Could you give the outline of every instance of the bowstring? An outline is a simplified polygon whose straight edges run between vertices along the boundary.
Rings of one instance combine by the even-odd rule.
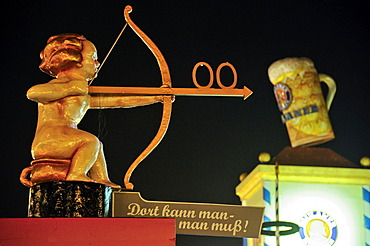
[[[94,80],[97,76],[97,75],[105,63],[110,54],[117,43],[126,27],[127,27],[128,23],[126,23],[123,28],[122,28],[120,32],[110,49],[100,65],[95,73],[93,77],[90,81],[88,85],[91,85]]]
[[[106,125],[106,119],[102,109],[100,109],[98,115],[98,139],[103,140],[108,133],[107,134]],[[128,23],[126,23],[121,30],[114,42],[110,48],[108,52],[104,58],[102,62],[95,73],[93,77],[89,82],[88,85],[90,86],[94,80],[97,76],[102,67],[105,63],[107,59],[116,45],[126,27],[127,27]]]

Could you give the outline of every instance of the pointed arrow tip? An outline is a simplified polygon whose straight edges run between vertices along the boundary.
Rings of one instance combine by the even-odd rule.
[[[243,88],[243,100],[245,100],[254,92],[250,90],[250,89],[245,86]]]

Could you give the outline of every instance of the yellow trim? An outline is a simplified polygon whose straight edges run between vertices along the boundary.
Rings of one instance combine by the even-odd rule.
[[[332,184],[361,185],[370,185],[370,169],[352,168],[323,167],[309,166],[280,165],[279,170],[279,181],[282,182],[305,183]],[[260,164],[236,187],[236,193],[240,198],[240,200],[244,200],[253,195],[256,190],[261,187],[262,183],[265,181],[275,181],[275,165],[266,165]]]

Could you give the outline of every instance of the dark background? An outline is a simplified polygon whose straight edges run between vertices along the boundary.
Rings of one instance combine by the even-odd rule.
[[[191,97],[177,97],[173,107],[173,113],[168,132],[159,146],[138,166],[131,179],[144,198],[150,200],[241,204],[234,190],[239,182],[239,174],[251,171],[258,163],[258,153],[269,152],[273,157],[290,144],[285,127],[280,120],[280,114],[273,95],[273,87],[267,76],[267,68],[273,61],[287,57],[309,57],[314,61],[318,71],[332,76],[336,81],[338,89],[329,113],[336,136],[334,140],[319,146],[329,148],[358,165],[361,157],[368,156],[370,148],[369,71],[370,40],[369,35],[369,5],[362,1],[322,1],[316,0],[282,1],[261,0],[251,1],[123,1],[113,0],[65,1],[13,1],[2,8],[3,31],[2,36],[2,74],[1,89],[2,141],[1,154],[3,167],[0,176],[2,193],[0,217],[27,217],[28,189],[18,182],[19,174],[31,161],[30,149],[36,125],[37,105],[26,98],[25,93],[32,85],[46,82],[52,78],[39,71],[39,53],[43,48],[49,36],[66,32],[80,33],[96,44],[101,62],[124,24],[123,9],[128,3],[134,7],[130,17],[156,44],[164,55],[170,68],[173,87],[194,87],[191,77],[193,66],[200,61],[208,62],[215,71],[219,64],[227,61],[234,65],[238,73],[238,89],[245,85],[255,93],[245,101],[239,98]],[[162,104],[132,109],[90,110],[79,127],[98,135],[103,141],[111,179],[120,184],[128,167],[149,143],[157,131],[161,117]],[[142,86],[157,87],[161,85],[160,74],[155,58],[131,29],[127,28],[93,85]],[[192,236],[178,236],[177,245],[241,245],[241,239]],[[222,69],[222,81],[226,84],[232,82],[229,69]],[[198,81],[208,82],[207,73],[200,68]]]

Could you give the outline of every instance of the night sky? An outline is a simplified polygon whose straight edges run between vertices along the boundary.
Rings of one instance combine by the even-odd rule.
[[[194,65],[201,61],[208,62],[215,72],[220,63],[229,62],[235,66],[238,76],[238,88],[246,86],[254,92],[248,99],[220,97],[176,97],[169,128],[162,142],[138,167],[130,180],[146,200],[240,204],[234,188],[239,184],[239,174],[253,170],[258,164],[258,155],[262,152],[269,152],[273,157],[290,144],[285,126],[281,123],[280,115],[267,74],[267,67],[276,60],[287,57],[308,57],[313,60],[318,71],[330,75],[335,79],[338,89],[329,113],[336,139],[316,147],[329,148],[358,165],[361,158],[370,155],[369,65],[370,49],[369,4],[364,1],[321,1],[317,0],[281,1],[262,0],[256,1],[128,1],[108,0],[65,1],[33,1],[8,3],[2,10],[3,23],[2,50],[3,54],[1,91],[2,139],[1,153],[3,170],[0,174],[3,194],[1,201],[0,217],[27,217],[28,189],[18,182],[21,170],[29,165],[31,158],[30,150],[37,119],[37,104],[25,98],[26,92],[32,85],[49,81],[50,77],[39,70],[39,53],[51,35],[69,32],[80,33],[95,44],[101,62],[124,24],[123,9],[127,5],[134,7],[130,17],[157,45],[165,57],[170,69],[173,87],[195,88],[191,76]],[[122,185],[124,175],[128,167],[146,147],[157,132],[161,118],[162,104],[129,109],[90,110],[79,127],[99,136],[103,143],[111,180]],[[160,87],[161,83],[159,68],[152,53],[131,29],[127,27],[93,85]],[[241,239],[192,236],[178,236],[177,245],[241,245]],[[231,83],[230,70],[224,69],[221,78],[225,84]],[[198,80],[206,84],[208,80],[206,70],[200,70]]]

